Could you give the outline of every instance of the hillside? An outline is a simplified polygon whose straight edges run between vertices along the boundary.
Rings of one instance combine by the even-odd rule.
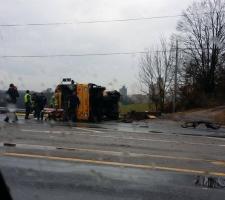
[[[167,115],[168,118],[174,120],[180,121],[193,120],[206,120],[220,123],[225,124],[225,105],[221,106],[218,106],[213,108],[203,109],[196,109],[183,112],[178,112],[174,114],[171,114]]]

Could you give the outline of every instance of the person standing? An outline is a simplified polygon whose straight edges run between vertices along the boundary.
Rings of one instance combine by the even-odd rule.
[[[41,120],[43,120],[44,114],[44,109],[47,103],[47,99],[43,92],[41,92],[40,97],[40,103],[39,101],[40,105],[40,114]]]
[[[73,95],[70,95],[69,102],[69,109],[71,121],[74,122],[77,120],[77,110],[80,104],[80,101],[75,91],[71,94]]]
[[[30,112],[33,112],[33,115],[35,119],[37,117],[36,113],[37,103],[37,93],[33,93],[31,96],[31,109],[32,111]]]
[[[27,90],[24,96],[25,109],[26,113],[25,115],[25,119],[29,119],[29,115],[31,111],[31,97],[30,92],[31,91]]]
[[[41,110],[41,99],[39,94],[37,94],[35,101],[35,117],[38,119],[36,120],[40,120]]]
[[[74,92],[76,88],[76,85],[74,81],[75,80],[71,80],[71,84],[69,85],[68,86],[72,93]]]
[[[56,101],[55,94],[53,94],[50,100],[50,108],[55,108],[56,107],[55,104],[56,106]]]
[[[7,97],[6,97],[8,112],[7,110],[6,118],[4,120],[5,122],[9,122],[9,120],[12,113],[13,118],[12,116],[12,122],[14,122],[18,120],[15,110],[16,108],[17,97],[18,99],[19,95],[17,88],[14,84],[11,83],[9,86],[9,88],[6,93]]]
[[[69,85],[61,85],[61,95],[62,93],[61,100],[61,108],[62,108],[64,112],[63,121],[68,121],[70,118],[69,103],[70,97],[72,94],[72,92],[68,86]]]

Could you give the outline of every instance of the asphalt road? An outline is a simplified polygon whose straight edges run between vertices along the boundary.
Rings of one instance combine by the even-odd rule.
[[[225,176],[225,132],[223,128],[217,131],[209,130],[202,126],[197,129],[182,129],[177,122],[162,120],[157,120],[149,122],[137,122],[130,124],[107,122],[99,124],[75,123],[77,124],[64,123],[28,121],[21,120],[16,124],[8,124],[0,123],[0,168],[12,193],[13,199],[205,199],[224,199],[225,193],[225,188],[217,184],[214,189],[207,187],[207,180],[201,185],[194,184],[199,175],[205,180],[209,177],[214,177],[223,183]]]

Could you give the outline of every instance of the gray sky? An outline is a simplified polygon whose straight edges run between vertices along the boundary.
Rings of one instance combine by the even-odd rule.
[[[57,26],[32,26],[10,27],[0,27],[0,55],[35,55],[96,53],[113,52],[142,51],[149,48],[157,43],[162,35],[168,38],[175,29],[178,18],[168,18],[166,19],[158,19],[139,21],[86,24],[77,24]],[[105,86],[109,89],[117,89],[125,84],[128,88],[128,93],[134,93],[138,92],[137,84],[138,64],[139,55],[112,55],[114,56],[84,57],[30,58],[0,58],[0,89],[5,89],[10,82],[14,82],[20,89],[25,89],[42,90],[50,87],[54,87],[64,77],[72,77],[76,82],[85,83],[91,82]],[[79,21],[102,20],[124,18],[149,17],[153,16],[181,14],[182,11],[193,2],[189,0],[84,0],[0,0],[0,24],[18,24]]]

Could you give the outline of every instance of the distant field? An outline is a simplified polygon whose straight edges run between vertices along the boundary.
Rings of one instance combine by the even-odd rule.
[[[143,103],[141,104],[132,104],[124,105],[120,105],[120,113],[123,114],[128,113],[126,112],[134,111],[141,112],[149,110],[149,107],[147,103]]]

